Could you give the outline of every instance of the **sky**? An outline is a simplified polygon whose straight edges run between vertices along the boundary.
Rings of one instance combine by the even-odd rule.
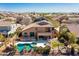
[[[18,12],[52,12],[50,13],[55,12],[61,12],[59,13],[66,12],[79,12],[79,3],[0,3],[0,11],[5,11]]]

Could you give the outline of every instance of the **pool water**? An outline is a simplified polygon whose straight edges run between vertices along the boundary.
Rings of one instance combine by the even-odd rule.
[[[27,44],[25,49],[27,50],[25,51],[30,51],[32,48],[32,46],[28,44],[28,46]]]
[[[32,47],[36,44],[17,44],[17,48],[19,52],[23,51],[24,48],[26,51],[29,51],[34,48]]]
[[[18,44],[17,47],[18,51],[21,52],[23,50],[25,46],[22,44]]]

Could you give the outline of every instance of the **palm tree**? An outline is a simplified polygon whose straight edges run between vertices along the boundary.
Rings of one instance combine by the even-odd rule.
[[[22,30],[22,28],[18,27],[16,30],[15,34],[19,37],[20,34]]]

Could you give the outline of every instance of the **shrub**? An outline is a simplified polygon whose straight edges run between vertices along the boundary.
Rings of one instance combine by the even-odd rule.
[[[79,45],[79,41],[78,39],[76,43]]]
[[[5,37],[1,34],[0,35],[0,41],[3,41],[1,42],[5,41]]]
[[[51,48],[48,46],[43,47],[45,48],[41,47],[34,47],[34,52],[39,53],[37,54],[48,55],[49,53]]]
[[[43,48],[41,47],[34,47],[34,51],[37,53],[42,54]]]
[[[44,55],[48,55],[50,51],[51,48],[48,46],[47,46],[43,48],[43,50],[42,54]]]
[[[69,30],[65,25],[60,27],[60,30],[59,30],[59,37],[58,38],[60,40],[62,39],[64,41],[70,44],[76,43],[76,35],[74,33],[71,33]],[[62,38],[63,38],[63,39]]]

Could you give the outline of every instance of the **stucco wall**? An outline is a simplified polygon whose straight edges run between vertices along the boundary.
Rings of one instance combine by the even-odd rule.
[[[34,35],[35,35],[35,37],[33,37],[33,38],[36,38],[36,36],[37,36],[37,39],[39,35],[37,35],[38,33],[41,33],[42,34],[42,33],[44,34],[47,33],[48,35],[47,35],[47,38],[48,36],[52,37],[52,31],[51,32],[46,32],[47,31],[47,27],[41,27],[41,28],[38,27],[39,28],[31,27],[31,28],[25,30],[25,31],[22,32],[26,32],[29,39],[29,40],[33,40],[32,37],[30,37],[30,32],[34,32],[35,33]],[[37,34],[36,34],[37,31]],[[44,33],[43,32],[44,32]],[[51,34],[51,35],[50,35]],[[45,35],[46,36],[46,35]]]
[[[30,32],[32,32],[36,33],[36,32],[35,28],[30,28],[22,32],[26,32],[28,36],[30,36]]]

